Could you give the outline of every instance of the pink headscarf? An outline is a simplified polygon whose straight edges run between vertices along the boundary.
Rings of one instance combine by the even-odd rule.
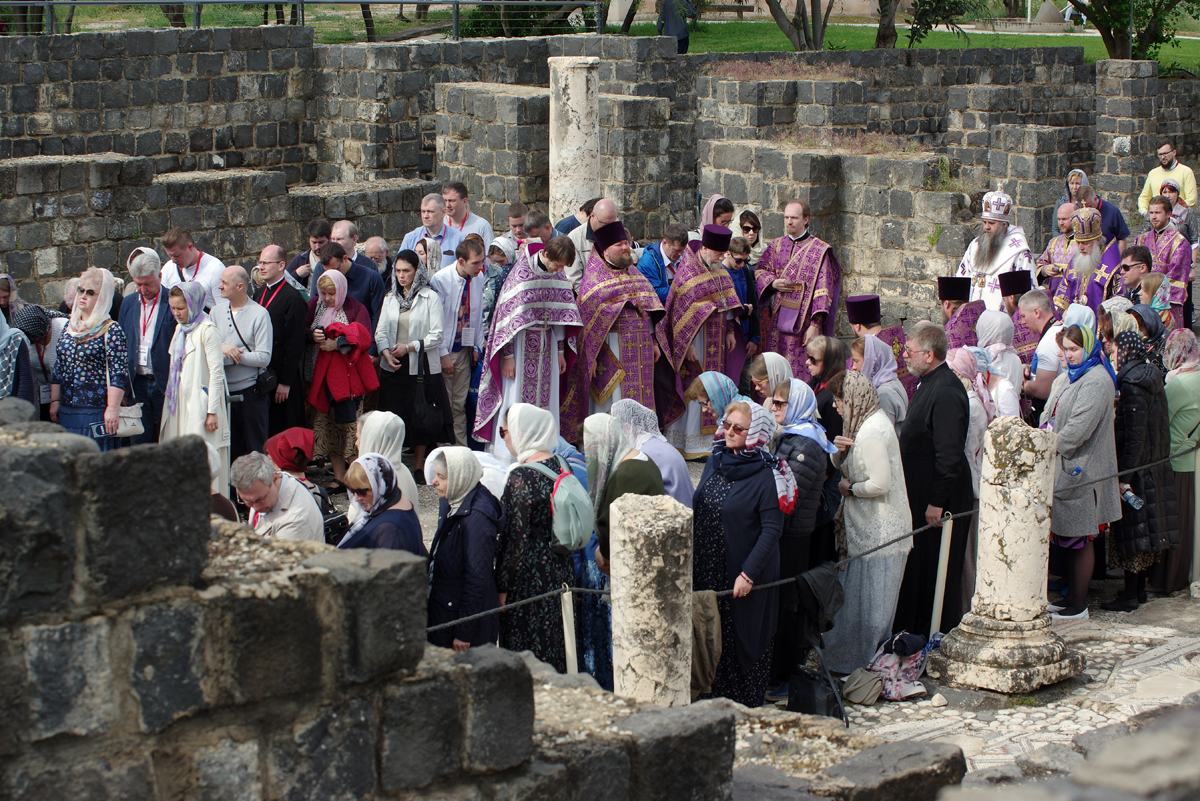
[[[321,279],[327,276],[333,281],[335,288],[335,305],[331,307],[325,306],[322,300],[317,301],[326,309],[320,318],[319,325],[325,327],[335,322],[336,313],[342,308],[347,295],[348,284],[345,277],[339,270],[332,269],[322,272]]]
[[[993,401],[987,385],[987,377],[978,373],[975,356],[965,348],[954,348],[947,353],[946,362],[954,372],[969,383],[983,406],[988,424],[995,418],[995,411]]]
[[[707,202],[702,211],[702,219],[700,229],[702,232],[705,225],[714,224],[714,207],[719,200],[724,199],[724,196],[718,193],[714,193]]]

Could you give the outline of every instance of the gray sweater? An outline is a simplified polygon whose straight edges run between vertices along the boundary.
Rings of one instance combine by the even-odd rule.
[[[252,300],[248,300],[242,308],[233,313],[228,300],[220,300],[209,315],[221,335],[223,345],[231,345],[243,352],[240,364],[235,364],[232,359],[225,357],[224,362],[228,388],[231,393],[251,388],[259,373],[270,364],[273,344],[273,327],[268,311]],[[236,330],[233,322],[236,314]]]

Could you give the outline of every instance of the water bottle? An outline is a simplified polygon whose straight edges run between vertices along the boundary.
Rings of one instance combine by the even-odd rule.
[[[1143,507],[1144,503],[1143,499],[1133,493],[1131,489],[1125,489],[1122,493],[1122,498],[1135,510],[1139,510]]]

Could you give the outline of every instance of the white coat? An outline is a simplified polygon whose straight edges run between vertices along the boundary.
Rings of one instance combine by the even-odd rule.
[[[432,288],[424,287],[418,293],[408,313],[408,344],[415,347],[423,343],[431,374],[441,373],[440,350],[444,329],[444,313],[442,301]],[[399,300],[394,292],[389,292],[384,299],[375,333],[375,343],[379,351],[389,350],[397,346],[396,336],[400,313]],[[417,359],[408,359],[410,375],[417,375]],[[382,370],[393,372],[385,360],[381,360]]]
[[[229,482],[230,428],[225,400],[226,389],[221,336],[211,320],[205,320],[186,336],[176,413],[171,414],[165,403],[160,430],[160,441],[195,434],[212,444],[219,452],[222,463],[219,486],[226,487]],[[211,433],[205,429],[206,416],[211,413],[217,415],[218,429]]]

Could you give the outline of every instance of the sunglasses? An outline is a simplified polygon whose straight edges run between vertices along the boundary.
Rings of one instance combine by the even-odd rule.
[[[748,259],[746,258],[734,258],[733,261],[736,266],[743,266],[747,263]]]
[[[95,297],[98,295],[98,291],[94,289],[80,289],[80,294],[87,297]]]
[[[771,403],[773,408],[785,408],[788,402],[785,400],[776,399],[772,398]]]
[[[806,362],[813,364],[819,364],[823,362],[823,359],[819,358],[815,358],[810,355],[806,357]]]
[[[369,487],[363,488],[347,487],[348,491],[354,495],[360,497],[364,496],[372,491]]]
[[[745,434],[748,430],[748,428],[742,427],[736,424],[729,423],[728,426],[729,430],[736,435],[740,435]]]
[[[751,225],[742,225],[741,230],[745,233],[756,232],[760,230],[759,228]]]

